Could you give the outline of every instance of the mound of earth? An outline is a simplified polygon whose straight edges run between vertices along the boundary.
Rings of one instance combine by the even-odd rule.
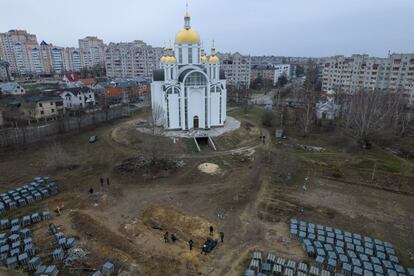
[[[191,239],[197,244],[202,244],[209,235],[209,227],[212,226],[217,230],[214,225],[205,219],[197,216],[190,216],[170,208],[165,208],[157,206],[158,207],[151,207],[145,210],[142,216],[143,223],[149,227],[163,231],[167,231],[170,233],[175,233],[179,239],[187,241]],[[218,235],[215,230],[215,239],[218,239]]]
[[[180,160],[174,160],[159,158],[147,158],[143,156],[139,156],[137,157],[129,158],[123,161],[120,165],[115,166],[114,170],[121,173],[143,173],[150,174],[154,175],[160,172],[173,172],[177,169],[184,166],[184,161]]]
[[[201,172],[208,174],[213,175],[219,174],[221,172],[220,168],[217,164],[211,163],[203,163],[199,165],[198,168]]]

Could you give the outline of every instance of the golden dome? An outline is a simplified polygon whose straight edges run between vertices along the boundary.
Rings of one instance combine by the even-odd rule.
[[[208,62],[208,60],[207,56],[203,55],[201,57],[201,62]]]
[[[160,62],[166,62],[166,56],[162,56],[160,59]]]
[[[212,63],[218,63],[219,62],[219,58],[215,55],[213,55],[209,57],[209,62]]]
[[[197,32],[196,32],[191,29],[184,29],[177,33],[175,40],[176,43],[181,44],[196,44],[200,43],[200,38]]]
[[[176,63],[176,58],[173,56],[168,56],[166,57],[165,58],[165,62],[168,63]]]

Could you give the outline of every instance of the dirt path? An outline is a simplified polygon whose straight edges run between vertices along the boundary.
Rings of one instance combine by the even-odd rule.
[[[227,150],[198,153],[193,153],[177,154],[173,153],[169,154],[164,152],[163,155],[168,158],[189,159],[199,159],[215,157],[220,157],[228,155],[241,154],[247,152],[251,152],[263,146],[262,141],[258,141],[249,145]],[[125,153],[131,153],[131,151],[137,151],[128,146],[128,141],[125,143],[119,143],[126,139],[118,134],[121,128],[130,127],[133,125],[137,118],[134,118],[130,120],[117,125],[110,129],[105,132],[104,139],[116,149]],[[266,136],[266,149],[271,145],[270,140],[270,134],[267,129],[261,127],[256,125],[251,121],[246,119],[242,119],[259,128],[260,132]]]

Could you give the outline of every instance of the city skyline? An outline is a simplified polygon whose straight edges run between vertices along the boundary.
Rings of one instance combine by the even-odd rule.
[[[199,0],[190,2],[190,11],[194,29],[203,34],[201,38],[206,49],[210,48],[212,39],[216,40],[216,45],[222,52],[231,52],[238,51],[244,54],[258,55],[299,56],[319,57],[337,55],[350,55],[354,53],[367,54],[384,58],[388,52],[413,52],[414,38],[414,30],[401,28],[410,24],[410,14],[414,7],[414,2],[405,0],[389,1],[334,1],[320,0],[311,2],[299,0],[288,3],[266,0],[252,2],[231,0],[224,2]],[[0,31],[5,32],[11,29],[24,29],[36,35],[39,42],[44,40],[55,45],[66,47],[76,47],[79,38],[90,36],[99,36],[105,43],[141,40],[153,46],[163,46],[174,40],[173,34],[182,28],[182,19],[185,9],[185,1],[154,1],[142,3],[130,3],[124,0],[118,1],[116,9],[109,1],[89,1],[73,7],[72,12],[58,13],[67,5],[46,0],[40,5],[27,0],[19,0],[2,4],[6,10],[19,10],[20,17],[7,12],[0,23]],[[81,18],[87,18],[87,23]],[[44,11],[49,11],[45,16]]]

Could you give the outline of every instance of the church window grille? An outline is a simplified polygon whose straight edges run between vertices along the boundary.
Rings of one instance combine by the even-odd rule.
[[[205,90],[205,128],[208,128],[208,91],[206,87]]]
[[[181,127],[181,97],[179,97],[178,99],[178,103],[179,107],[178,105],[179,111],[179,113],[178,111],[179,115],[179,127]]]
[[[178,49],[179,55],[179,63],[183,63],[183,57],[182,48],[180,48]]]
[[[167,93],[167,98],[166,102],[167,106],[167,127],[170,128],[170,117],[169,102],[169,97]]]
[[[220,94],[219,105],[219,122],[221,125],[222,121],[222,98]]]
[[[188,50],[188,63],[191,64],[193,63],[193,50],[194,49],[190,48]]]
[[[200,52],[200,48],[198,48],[197,51],[197,63],[200,63],[200,54],[201,56]]]
[[[193,72],[186,78],[185,82],[185,86],[205,86],[207,83],[206,77],[201,73],[199,72]]]
[[[187,92],[187,88],[185,88],[185,93],[184,104],[185,120],[185,129],[188,129],[188,105]]]

